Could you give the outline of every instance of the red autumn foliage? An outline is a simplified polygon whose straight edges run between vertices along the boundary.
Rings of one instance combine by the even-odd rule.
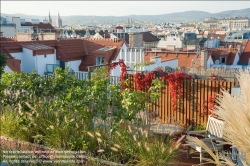
[[[208,114],[214,117],[216,115],[213,112],[213,111],[218,104],[216,101],[217,93],[215,92],[209,96],[208,99],[209,100],[204,100],[203,103],[202,107],[203,111],[203,115],[204,114],[208,112]],[[218,75],[216,75],[212,73],[211,75],[210,73],[210,80],[215,81],[225,81],[225,79],[223,78],[219,78]],[[215,82],[214,84],[213,82],[212,87],[215,91],[215,88],[219,87],[218,86]],[[225,89],[225,87],[223,86],[220,87],[223,89]],[[207,107],[206,105],[207,102]]]
[[[154,78],[159,76],[159,79],[163,81],[168,81],[169,85],[170,92],[171,98],[171,102],[173,110],[177,109],[176,108],[176,99],[181,98],[183,91],[182,80],[187,79],[192,79],[192,77],[182,72],[168,73],[165,72],[161,69],[157,69],[156,71],[152,71],[146,74],[142,73],[135,73],[134,76],[136,84],[136,89],[141,91],[143,90],[147,90],[151,87],[152,83],[152,81]]]
[[[119,59],[119,61],[108,65],[108,72],[107,76],[109,76],[110,70],[117,68],[115,67],[119,65],[121,69],[120,75],[121,89],[125,89],[126,87],[125,82],[124,84],[125,78],[125,74],[127,74],[126,67],[127,69],[127,67],[124,62],[123,59]]]

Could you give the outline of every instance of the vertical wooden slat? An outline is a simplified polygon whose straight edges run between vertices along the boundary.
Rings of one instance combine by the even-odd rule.
[[[168,117],[167,122],[170,123],[171,115],[171,110],[172,112],[171,107],[171,99],[169,87],[169,83],[166,84],[167,86],[166,90],[167,88],[167,115]]]
[[[191,117],[190,112],[191,114],[190,109],[191,111],[190,106],[191,100],[190,96],[190,92],[191,86],[190,87],[191,83],[190,85],[190,80],[186,80],[187,84],[186,83],[187,87],[186,86],[187,90],[187,104],[186,102],[187,106],[186,104],[187,116],[187,123],[189,127],[191,124]]]
[[[197,85],[197,122],[196,120],[197,124],[201,124],[201,85],[199,80],[195,80]]]
[[[187,106],[186,108],[187,102],[187,84],[186,86],[187,81],[185,80],[183,80],[183,87],[184,91],[183,98],[183,112],[184,124],[187,125]]]
[[[208,107],[208,89],[209,91],[208,87],[209,83],[208,81],[204,81],[205,85],[204,83],[204,103],[203,103],[205,107],[205,111],[204,109],[205,112],[203,112],[203,123],[206,124],[207,111]]]

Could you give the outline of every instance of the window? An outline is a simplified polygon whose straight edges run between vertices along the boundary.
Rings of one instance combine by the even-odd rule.
[[[96,57],[96,65],[103,64],[104,62],[104,57]]]
[[[222,64],[226,63],[226,58],[224,57],[220,57],[220,63]]]
[[[48,55],[44,54],[44,58],[48,57],[46,56]]]

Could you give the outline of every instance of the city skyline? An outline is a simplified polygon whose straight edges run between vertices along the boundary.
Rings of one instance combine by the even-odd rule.
[[[8,14],[15,14],[20,13],[28,15],[32,15],[47,16],[49,12],[51,16],[57,15],[59,11],[60,16],[71,16],[75,15],[94,16],[117,16],[140,15],[156,15],[172,13],[178,12],[193,11],[202,11],[212,13],[216,13],[225,11],[230,10],[236,10],[245,9],[250,6],[250,1],[1,1],[1,13]]]

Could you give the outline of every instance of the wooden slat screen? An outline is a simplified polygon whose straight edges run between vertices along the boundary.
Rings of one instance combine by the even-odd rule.
[[[178,122],[182,125],[186,126],[190,126],[192,123],[192,112],[194,107],[194,125],[206,125],[208,118],[208,112],[203,110],[204,107],[207,111],[208,105],[208,101],[209,97],[215,93],[220,93],[220,88],[224,88],[231,93],[231,88],[239,83],[236,81],[223,81],[199,79],[192,80],[183,80],[183,93],[181,98],[177,99],[176,110],[173,110],[171,104],[171,99],[168,82],[166,80],[164,86],[161,91],[161,96],[149,109],[149,111],[155,111],[157,115],[161,118],[161,123],[169,123]],[[125,76],[129,81],[129,88],[135,91],[136,87],[133,75],[129,74]],[[194,88],[194,94],[192,93],[193,89],[192,90],[192,83],[194,84],[193,88]],[[194,106],[193,104],[193,98],[194,100]]]

